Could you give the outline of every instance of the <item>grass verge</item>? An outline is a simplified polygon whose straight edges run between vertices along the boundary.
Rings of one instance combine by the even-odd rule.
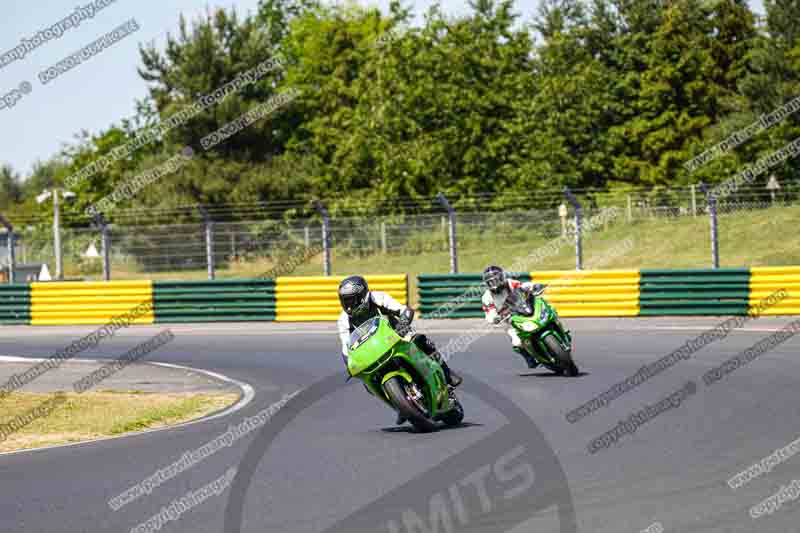
[[[99,391],[79,394],[73,393],[63,394],[64,402],[60,403],[45,416],[38,418],[0,442],[0,452],[5,452],[51,445],[71,443],[124,434],[180,423],[218,411],[236,402],[240,396],[232,393],[208,394],[180,393],[158,393]],[[15,392],[0,402],[0,427],[27,413],[49,400],[55,399],[55,394],[20,393]]]

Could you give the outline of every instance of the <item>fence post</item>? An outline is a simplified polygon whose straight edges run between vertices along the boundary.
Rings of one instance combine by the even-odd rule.
[[[320,200],[314,200],[314,205],[316,209],[322,217],[322,233],[323,255],[323,260],[324,276],[331,276],[331,263],[330,240],[330,219],[328,211]]]
[[[305,248],[308,249],[310,248],[310,230],[309,226],[306,225],[304,228],[304,240]]]
[[[213,281],[215,277],[214,250],[213,231],[213,221],[210,215],[203,205],[198,205],[198,209],[200,212],[203,219],[205,230],[205,237],[207,261],[208,279]]]
[[[629,224],[633,220],[632,199],[631,194],[627,194],[627,217]]]
[[[568,212],[566,204],[562,202],[559,206],[558,210],[558,214],[561,222],[561,237],[566,238],[568,232],[567,225],[567,220]]]
[[[100,229],[101,235],[101,249],[102,259],[103,281],[110,281],[110,238],[108,228],[108,224],[101,212],[94,215],[94,224]]]
[[[381,244],[382,252],[385,254],[387,251],[387,240],[386,225],[385,221],[381,221]]]
[[[696,190],[696,187],[693,183],[690,187],[691,189],[691,202],[692,212],[693,216],[697,216]]]
[[[53,221],[54,241],[54,248],[56,265],[55,280],[63,280],[63,253],[61,239],[60,214],[59,196],[60,192],[57,188],[52,191],[54,215]]]
[[[458,273],[457,249],[456,226],[456,220],[455,211],[450,204],[442,192],[438,192],[437,198],[442,205],[448,212],[449,224],[449,243],[450,265],[450,273]]]
[[[706,197],[708,205],[710,220],[711,245],[712,255],[712,268],[717,269],[719,268],[719,243],[718,228],[717,205],[716,196],[712,193],[710,194],[706,185],[702,181],[699,185],[701,191]]]
[[[2,215],[0,215],[0,221],[7,231],[7,240],[8,252],[9,268],[8,283],[10,284],[14,283],[14,270],[15,266],[14,243],[14,238],[13,225]]]
[[[568,201],[571,203],[575,210],[576,245],[576,270],[582,270],[583,266],[582,249],[582,207],[579,201],[573,194],[568,187],[564,187],[564,193]]]

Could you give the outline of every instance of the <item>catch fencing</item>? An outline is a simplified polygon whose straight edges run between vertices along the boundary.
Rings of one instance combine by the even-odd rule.
[[[725,266],[765,266],[800,263],[800,245],[791,233],[780,247],[770,237],[785,231],[800,214],[800,186],[786,182],[778,189],[744,188],[717,200],[713,208],[699,186],[615,192],[585,189],[571,191],[577,203],[572,203],[562,191],[539,191],[529,196],[451,196],[448,203],[453,209],[452,225],[447,209],[436,199],[387,203],[360,210],[333,202],[323,202],[330,214],[327,226],[320,211],[305,203],[231,205],[209,208],[206,217],[194,206],[169,210],[114,210],[108,229],[108,249],[104,249],[101,233],[81,213],[62,213],[61,239],[56,241],[49,216],[14,222],[14,256],[19,263],[45,263],[55,275],[56,255],[62,254],[66,279],[103,279],[103,255],[109,260],[108,279],[181,279],[254,278],[309,251],[308,260],[298,267],[298,274],[346,273],[361,264],[380,265],[386,273],[395,272],[392,258],[424,257],[426,272],[475,271],[493,255],[498,264],[557,238],[566,238],[561,251],[543,263],[527,267],[556,270],[574,269],[586,259],[631,236],[636,240],[636,250],[617,259],[612,268],[697,268]],[[331,264],[325,265],[323,226],[327,229]],[[8,262],[9,253],[0,253],[0,262]],[[580,211],[582,232],[576,232]],[[712,213],[716,229],[712,237]],[[574,240],[581,235],[580,249]]]

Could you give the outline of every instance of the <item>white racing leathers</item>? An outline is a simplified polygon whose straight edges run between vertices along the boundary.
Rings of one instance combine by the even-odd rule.
[[[521,288],[526,291],[531,291],[533,286],[533,282],[521,282],[518,280],[510,278],[506,280],[507,288],[498,294],[494,294],[490,290],[486,290],[482,297],[482,304],[486,321],[490,323],[494,323],[501,318],[504,318],[510,311],[506,303],[508,297],[512,289]],[[512,326],[507,331],[513,346],[518,349],[521,345],[521,340]]]

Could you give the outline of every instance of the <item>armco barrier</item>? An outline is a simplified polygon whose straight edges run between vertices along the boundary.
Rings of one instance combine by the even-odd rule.
[[[640,293],[640,316],[671,315],[743,315],[747,313],[750,294],[749,284],[750,278],[750,270],[745,268],[720,268],[722,269],[641,270]]]
[[[30,324],[31,308],[30,288],[29,284],[9,284],[4,285],[0,285],[0,324]]]
[[[108,282],[34,282],[30,284],[30,323],[34,325],[60,325],[105,324],[113,317],[123,315],[143,303],[152,303],[152,281],[110,281]],[[153,322],[153,314],[152,310],[136,318],[133,323],[140,324],[149,324]]]
[[[328,321],[335,320],[339,317],[341,310],[337,291],[339,283],[347,276],[332,276],[328,277],[278,277],[275,284],[276,300],[276,321]],[[383,275],[365,276],[371,290],[387,292],[399,302],[406,305],[408,298],[408,278],[406,274],[398,275]]]
[[[280,277],[276,279],[196,281],[35,282],[28,284],[0,285],[0,324],[70,325],[107,323],[113,317],[123,315],[143,303],[150,302],[154,311],[140,316],[134,323],[241,321],[302,321],[335,320],[341,313],[336,290],[343,276],[327,277]],[[751,269],[724,269],[568,271],[543,271],[514,275],[518,279],[549,284],[546,295],[562,316],[743,315],[775,291],[784,289],[788,297],[763,313],[775,315],[800,315],[800,267],[755,267]],[[483,291],[480,274],[437,274],[419,276],[419,310],[422,317],[454,318],[483,317],[479,299]],[[386,291],[402,303],[408,303],[408,278],[404,275],[367,276],[371,289]]]
[[[639,312],[639,272],[635,270],[599,270],[595,271],[539,271],[530,273],[535,282],[548,285],[546,298],[556,309],[559,315],[565,317],[610,317],[637,316]]]
[[[757,305],[759,301],[766,298],[778,290],[785,289],[787,293],[787,297],[774,306],[760,312],[764,315],[795,315],[800,314],[800,267],[753,267],[751,271],[749,286],[749,304],[751,309]]]
[[[766,314],[800,314],[800,267],[760,267],[751,269],[741,268],[665,270],[658,269],[590,271],[542,271],[514,276],[521,280],[529,279],[549,285],[546,296],[561,315],[567,317],[705,315],[744,315],[758,302],[780,289],[787,289],[788,297],[779,304],[767,310]],[[479,274],[437,275],[419,275],[419,297],[421,314],[428,317],[453,318],[482,317],[479,296],[483,292]]]
[[[509,274],[522,282],[532,280],[548,285],[547,298],[554,305],[561,316],[637,316],[639,311],[639,272],[634,270],[610,270],[606,271],[543,271]],[[484,317],[480,300],[485,288],[481,285],[481,274],[451,274],[447,275],[419,275],[419,298],[421,315],[428,318],[463,318]]]
[[[153,297],[156,323],[186,322],[262,321],[271,321],[275,319],[276,310],[275,289],[275,281],[270,279],[245,279],[241,280],[195,281],[153,281]]]

